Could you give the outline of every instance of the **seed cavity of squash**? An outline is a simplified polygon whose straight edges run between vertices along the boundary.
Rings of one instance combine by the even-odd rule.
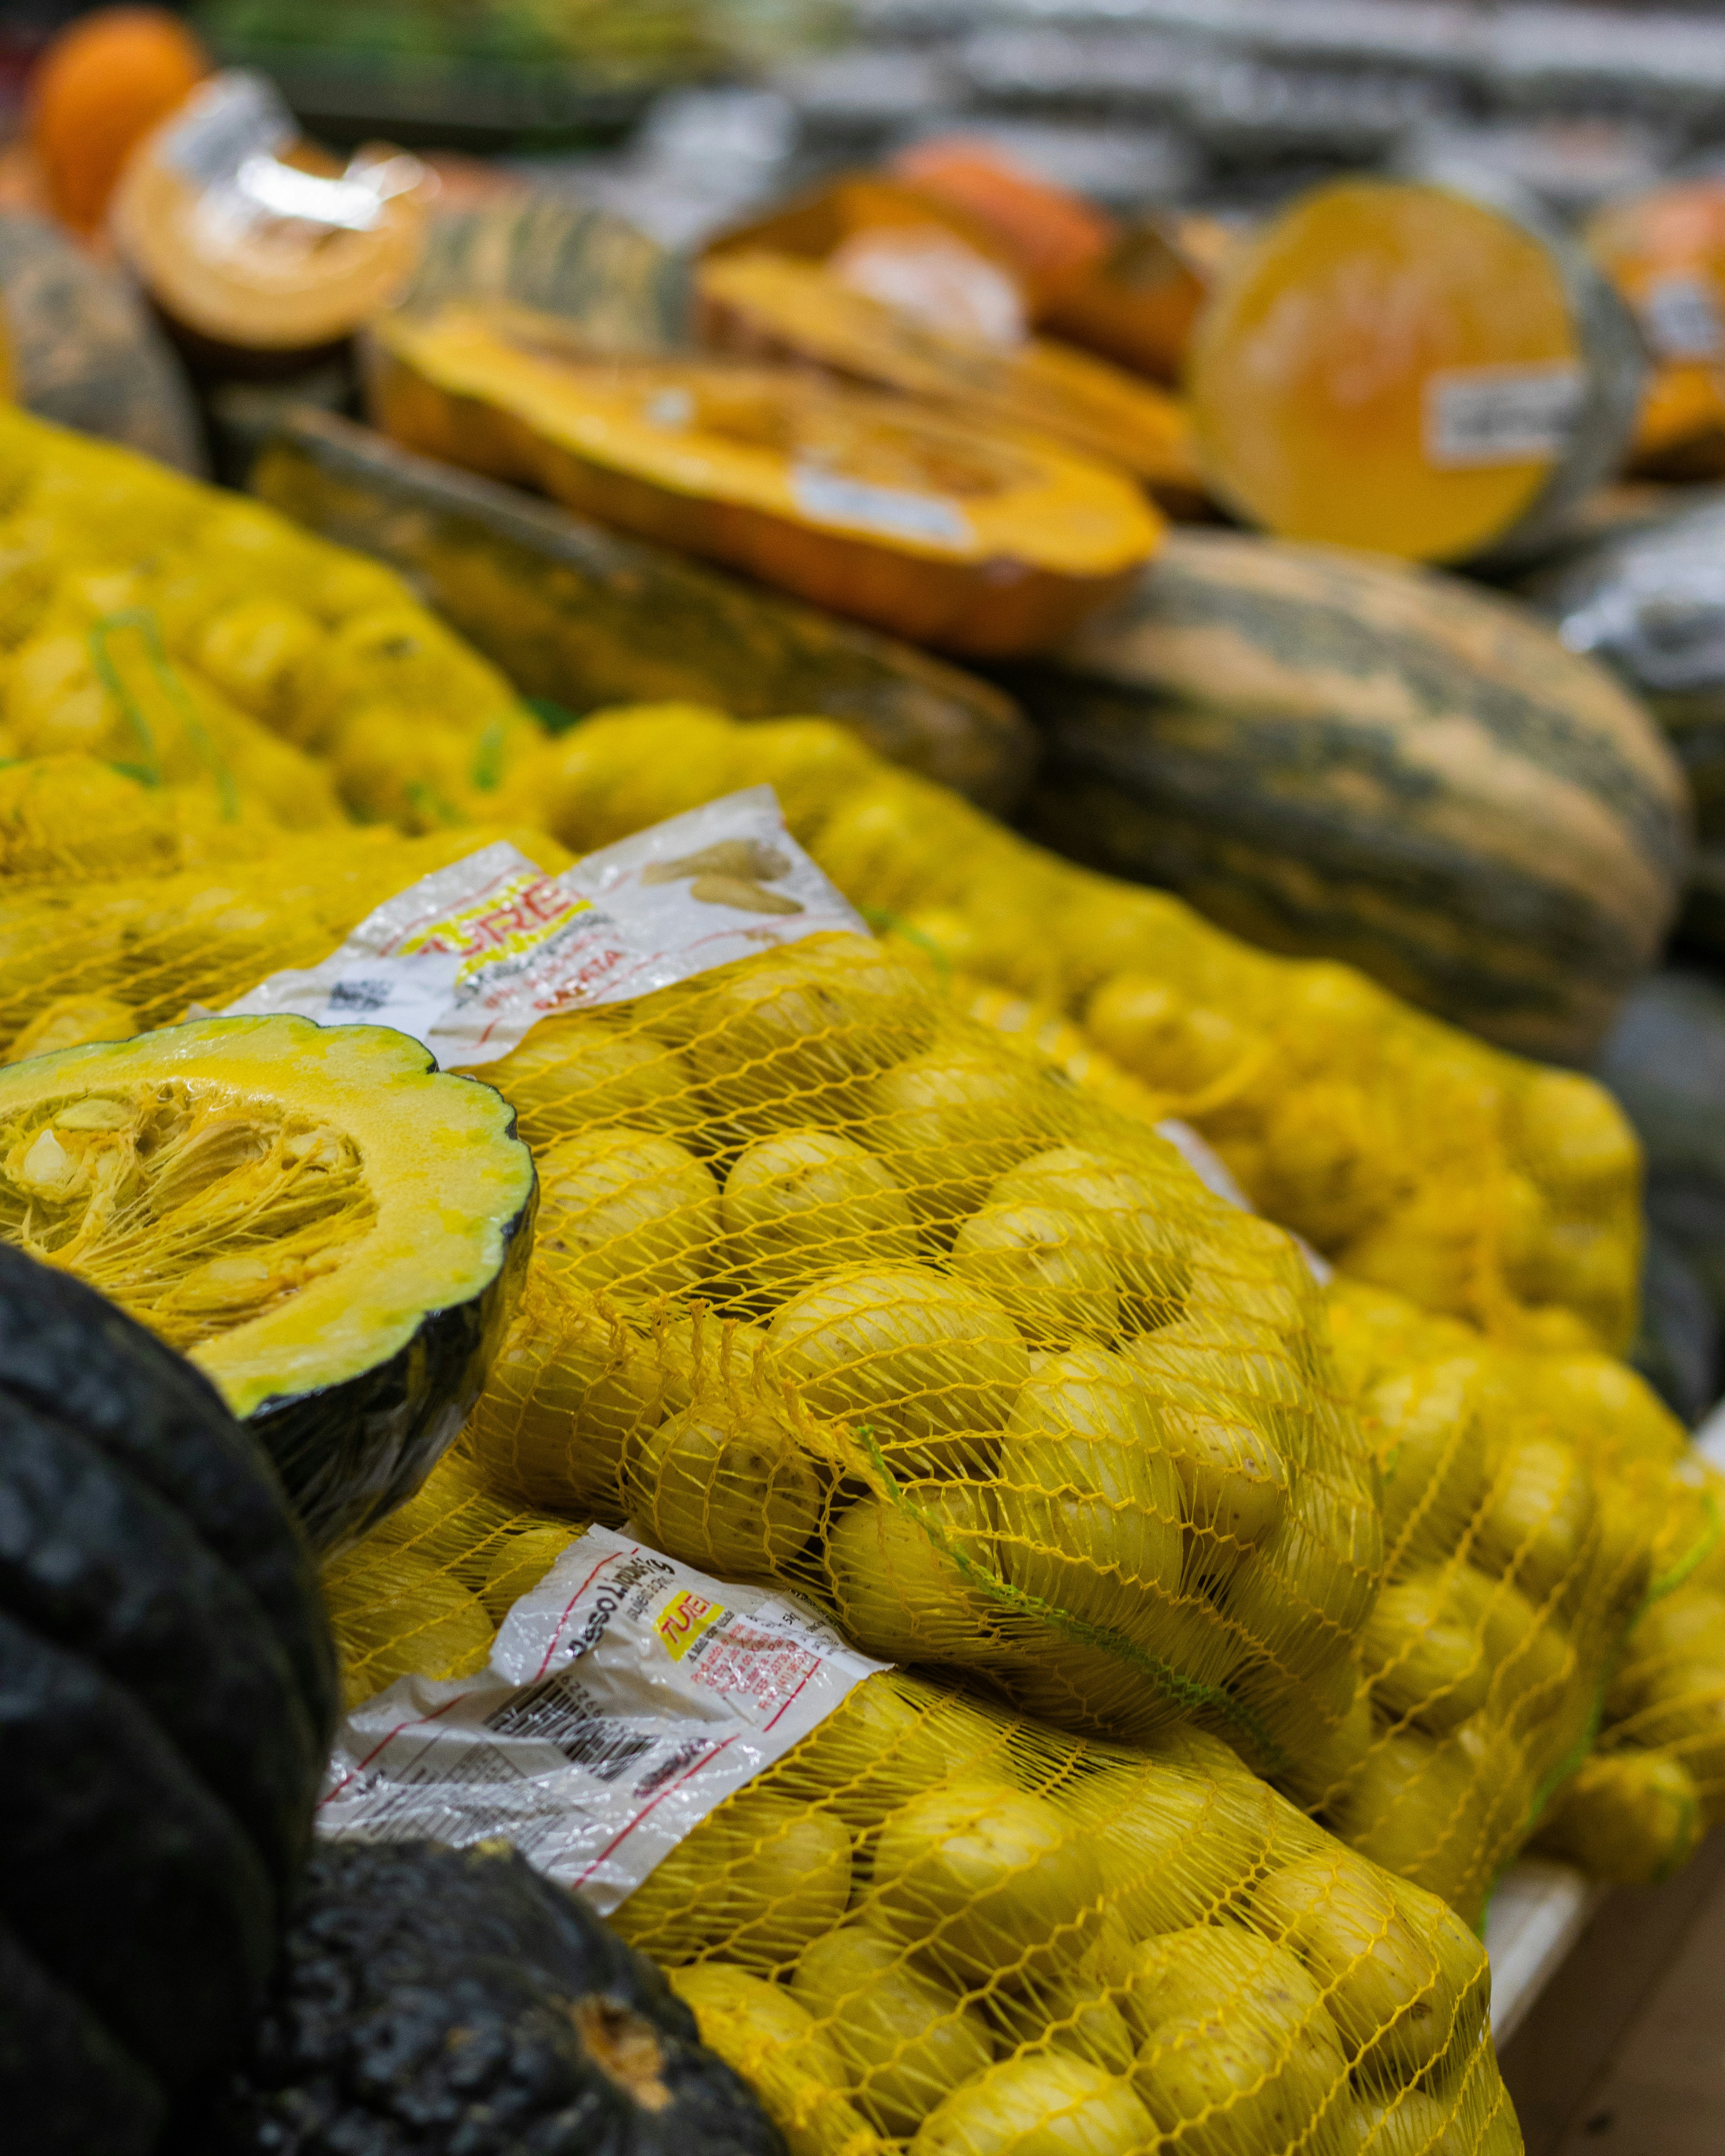
[[[35,1102],[0,1132],[0,1235],[43,1260],[74,1270],[182,1351],[264,1314],[341,1263],[377,1214],[357,1148],[341,1132],[221,1087],[197,1088],[178,1081]]]
[[[673,2097],[664,2080],[665,2057],[659,2033],[644,2015],[610,1999],[589,1995],[573,2003],[569,2012],[585,2051],[637,2107],[654,2113],[670,2106]]]

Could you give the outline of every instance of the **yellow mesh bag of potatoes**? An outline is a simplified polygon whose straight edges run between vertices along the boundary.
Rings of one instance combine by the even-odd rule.
[[[1153,2147],[1214,2156],[1516,2156],[1522,2142],[1486,2034],[1489,1978],[1479,1941],[1440,1900],[1346,1850],[1255,1779],[1216,1740],[1178,1728],[1137,1749],[1063,1734],[1014,1711],[895,1671],[862,1676],[816,1726],[697,1819],[606,1912],[617,1929],[666,1969],[709,2042],[756,2086],[794,2156],[1136,2155]],[[498,1600],[576,1530],[485,1507],[458,1453],[408,1509],[340,1560],[331,1600],[351,1697],[407,1672],[475,1676]],[[454,1685],[381,1702],[362,1819],[333,1831],[408,1832],[448,1794],[447,1832],[485,1831],[471,1740],[496,1732],[552,1733],[635,1821],[662,1800],[668,1782],[657,1767],[631,1790],[644,1727],[602,1668],[605,1643],[586,1628],[572,1657],[474,1723],[444,1769],[437,1747],[463,1702]],[[663,1564],[634,1604],[649,1657],[635,1702],[686,1651],[691,1587],[699,1625],[725,1618],[725,1585]],[[534,1816],[534,1858],[588,1892],[589,1867],[559,1869],[558,1821]],[[399,1733],[413,1760],[405,1784],[393,1788],[387,1736]]]
[[[1576,1862],[1598,1878],[1629,1882],[1656,1881],[1678,1868],[1692,1853],[1702,1833],[1725,1822],[1725,1548],[1716,1536],[1700,1546],[1697,1561],[1669,1593],[1651,1602],[1634,1624],[1607,1690],[1596,1750],[1556,1798],[1540,1830],[1539,1847]],[[1718,1516],[1725,1515],[1725,1476],[1698,1455],[1691,1454],[1697,1485]]]
[[[302,532],[273,511],[181,476],[122,448],[78,436],[8,406],[0,415],[0,753],[25,757],[80,752],[172,783],[258,802],[290,829],[332,822],[339,808],[425,830],[483,816],[512,757],[542,737],[502,676],[422,608],[400,578],[376,563]]]
[[[551,873],[567,866],[568,854],[539,832],[462,828],[408,839],[392,830],[345,828],[326,833],[279,835],[273,844],[254,844],[247,855],[164,874],[131,873],[110,881],[36,874],[0,883],[0,1060],[7,1060],[177,1022],[193,1005],[219,1009],[275,970],[314,965],[377,905],[429,872],[465,857],[497,835],[509,839]],[[0,771],[0,831],[3,829],[5,771]]]
[[[837,726],[809,718],[734,725],[717,714],[680,706],[598,715],[522,760],[507,800],[579,853],[734,788],[766,781],[778,788],[789,827],[836,883],[903,952],[1065,1014],[1150,1095],[1152,1112],[1189,1120],[1214,1145],[1260,1210],[1303,1236],[1345,1270],[1515,1341],[1621,1349],[1634,1332],[1640,1255],[1640,1151],[1610,1098],[1587,1079],[1526,1063],[1415,1012],[1346,966],[1275,957],[1250,949],[1169,896],[1079,870],[1017,837],[945,788],[882,762]]]
[[[1316,1288],[1288,1237],[1211,1197],[1168,1144],[936,996],[868,938],[822,934],[614,1006],[545,1020],[483,1075],[510,1099],[539,1165],[542,1198],[528,1301],[473,1428],[476,1453],[496,1489],[526,1502],[632,1522],[659,1548],[726,1577],[781,1581],[814,1596],[865,1652],[958,1668],[1063,1727],[1140,1734],[1194,1712],[1269,1768],[1325,1732],[1353,1640],[1376,1595],[1381,1554],[1374,1470],[1330,1372]]]
[[[1353,1845],[1477,1917],[1499,1871],[1535,1827],[1603,1875],[1647,1866],[1640,1850],[1656,1839],[1671,1864],[1692,1848],[1698,1815],[1671,1803],[1669,1778],[1616,1799],[1624,1820],[1591,1851],[1558,1825],[1597,1779],[1597,1763],[1582,1761],[1601,1713],[1643,1694],[1610,1676],[1633,1623],[1650,1649],[1669,1632],[1669,1613],[1703,1590],[1678,1586],[1717,1537],[1718,1513],[1690,1466],[1685,1431],[1637,1375],[1600,1353],[1512,1350],[1377,1289],[1339,1279],[1327,1293],[1336,1367],[1376,1452],[1382,1482],[1387,1583],[1362,1631],[1355,1654],[1358,1685],[1348,1721],[1325,1750],[1310,1756],[1298,1794]]]

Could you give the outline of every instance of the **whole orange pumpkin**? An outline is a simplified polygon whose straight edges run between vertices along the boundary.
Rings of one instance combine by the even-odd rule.
[[[90,233],[100,224],[120,172],[135,144],[179,104],[209,69],[209,59],[187,27],[163,9],[120,6],[97,11],[78,20],[48,47],[34,73],[30,94],[32,136],[54,210],[74,230]]]

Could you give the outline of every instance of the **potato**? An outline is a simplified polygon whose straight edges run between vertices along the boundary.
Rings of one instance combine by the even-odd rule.
[[[536,1260],[515,1323],[495,1360],[469,1425],[469,1442],[494,1486],[529,1503],[574,1510],[588,1507],[615,1520],[624,1514],[621,1483],[625,1444],[660,1419],[658,1387],[647,1345],[616,1311],[591,1296],[568,1291]]]
[[[771,1578],[793,1566],[820,1527],[826,1499],[824,1473],[802,1447],[788,1423],[764,1408],[738,1408],[711,1394],[698,1403],[670,1417],[632,1450],[625,1472],[632,1517],[649,1539],[672,1556],[724,1578]]]
[[[1047,1146],[1071,1115],[1072,1083],[1054,1067],[1002,1049],[966,1045],[938,1047],[888,1070],[870,1090],[868,1123],[855,1133],[878,1154],[922,1220],[937,1231],[950,1233],[962,1219],[979,1209],[1005,1170]]]
[[[788,1969],[813,1941],[829,1933],[843,1918],[851,1887],[850,1835],[832,1814],[747,1786],[700,1822],[632,1893],[610,1920],[622,1936],[661,1964],[676,1964],[711,1953],[762,1974]]]
[[[1341,2156],[1472,2156],[1476,2146],[1471,2120],[1415,2088],[1398,2091],[1392,2101],[1382,2102],[1360,2099],[1345,2107],[1337,2119]]]
[[[997,1780],[957,1780],[911,1799],[884,1821],[874,1850],[872,1890],[864,1907],[865,1920],[902,1943],[916,1946],[923,1962],[964,1989],[988,1984],[1004,1969],[1055,1969],[1074,1960],[1101,1918],[1103,1883],[1094,1845],[1073,1818],[1050,1800]]]
[[[852,1923],[816,1940],[805,1950],[790,1981],[793,1992],[819,2023],[844,2064],[858,2106],[875,2125],[891,2136],[909,2137],[947,2093],[987,2069],[993,2050],[988,2027],[978,2011],[913,1965],[903,1948],[865,1926]]]
[[[838,1133],[806,1127],[757,1139],[744,1149],[725,1180],[721,1212],[735,1259],[752,1285],[776,1303],[835,1270],[870,1263],[910,1262],[918,1256],[920,1241],[909,1201],[877,1158]]]
[[[1480,1358],[1463,1356],[1401,1370],[1373,1386],[1363,1402],[1363,1414],[1376,1427],[1378,1451],[1383,1474],[1383,1512],[1385,1542],[1399,1556],[1414,1552],[1440,1561],[1456,1548],[1486,1497],[1486,1469],[1479,1409]]]
[[[1499,1463],[1479,1520],[1473,1557],[1482,1570],[1512,1577],[1517,1587],[1538,1605],[1576,1577],[1594,1518],[1595,1500],[1591,1476],[1569,1445],[1551,1440],[1531,1437],[1510,1446]]]
[[[701,978],[682,1021],[686,1059],[717,1114],[752,1133],[854,1121],[868,1111],[871,1097],[867,1081],[927,1046],[939,1008],[913,976],[884,956],[870,939],[836,935],[812,937]]]
[[[987,1487],[947,1481],[901,1484],[904,1505],[871,1496],[850,1505],[829,1532],[825,1554],[828,1578],[843,1630],[865,1651],[891,1661],[969,1661],[999,1654],[1001,1608],[977,1582],[997,1575],[996,1520]],[[920,1521],[930,1522],[954,1553],[942,1549]]]
[[[1183,1170],[1171,1156],[1165,1174],[1137,1162],[1076,1147],[1060,1147],[1033,1155],[1002,1177],[988,1196],[991,1205],[1045,1207],[1074,1216],[1076,1235],[1106,1253],[1120,1290],[1122,1324],[1128,1330],[1144,1330],[1168,1323],[1180,1314],[1189,1285],[1197,1195]]]
[[[1224,1589],[1224,1607],[1253,1640],[1267,1646],[1283,1666],[1296,1676],[1311,1676],[1332,1663],[1338,1650],[1351,1640],[1377,1598],[1383,1566],[1382,1526],[1375,1502],[1332,1476],[1308,1469],[1295,1481],[1284,1516],[1262,1543],[1250,1549]]]
[[[1124,2011],[1142,2040],[1135,2084],[1159,2127],[1180,2133],[1181,2145],[1209,2156],[1249,2156],[1251,2151],[1300,2146],[1324,2108],[1347,2092],[1347,2070],[1339,2039],[1317,1986],[1294,1955],[1225,1921],[1146,1940],[1137,1951]]]
[[[667,1972],[671,1989],[695,2012],[701,2039],[750,2084],[784,2138],[789,2156],[886,2156],[886,2148],[847,2098],[843,2064],[807,2009],[785,1989],[732,1964],[711,1961]]]
[[[1264,1432],[1291,1468],[1307,1460],[1319,1420],[1319,1403],[1274,1329],[1246,1317],[1208,1309],[1127,1341],[1123,1348],[1147,1375],[1158,1394],[1225,1419],[1244,1419]]]
[[[664,1414],[680,1413],[700,1400],[718,1396],[734,1408],[782,1406],[781,1391],[765,1361],[769,1338],[764,1327],[720,1315],[699,1304],[691,1315],[656,1328],[643,1350],[654,1377],[655,1397]]]
[[[1118,1630],[1154,1651],[1166,1635],[1168,1606],[1179,1594],[1183,1553],[1183,1495],[1177,1471],[1159,1448],[1142,1388],[1126,1359],[1091,1346],[1039,1358],[1015,1404],[1002,1442],[996,1493],[1003,1569],[1013,1584],[1057,1611]]]
[[[868,1426],[895,1473],[962,1472],[987,1465],[988,1447],[978,1448],[977,1437],[1004,1425],[1029,1369],[1028,1353],[1013,1322],[996,1301],[963,1284],[926,1269],[872,1267],[843,1272],[807,1290],[778,1309],[768,1327],[774,1367],[797,1384],[805,1405],[818,1417]]]
[[[1362,1660],[1378,1708],[1394,1721],[1410,1717],[1437,1735],[1453,1728],[1485,1706],[1491,1691],[1492,1669],[1479,1612],[1453,1590],[1449,1578],[1437,1571],[1423,1571],[1384,1589],[1365,1623],[1360,1641]]]
[[[1130,1767],[1111,1764],[1074,1783],[1061,1799],[1095,1843],[1107,1903],[1134,1940],[1210,1920],[1230,1902],[1264,1858],[1270,1826],[1269,1814],[1255,1819],[1231,1803],[1224,1789],[1205,1774],[1183,1772],[1171,1763],[1149,1758]]]
[[[893,1671],[869,1676],[850,1691],[838,1708],[782,1763],[774,1775],[777,1789],[826,1804],[858,1833],[874,1828],[907,1799],[950,1779],[980,1774],[1011,1780],[1013,1722],[952,1691]]]
[[[379,1553],[355,1550],[326,1567],[321,1582],[341,1668],[343,1706],[347,1712],[406,1675],[444,1679],[471,1675],[486,1666],[495,1630],[480,1602],[446,1572],[402,1552]]]
[[[718,1188],[706,1165],[670,1138],[620,1127],[600,1126],[557,1141],[539,1159],[541,1199],[535,1246],[556,1276],[568,1288],[608,1289],[624,1300],[639,1301],[693,1290],[716,1261],[721,1225]]]
[[[1283,1518],[1288,1502],[1290,1476],[1280,1453],[1259,1429],[1240,1417],[1205,1411],[1168,1399],[1158,1404],[1162,1441],[1178,1470],[1194,1537],[1196,1567],[1205,1578],[1221,1578],[1235,1568],[1251,1545],[1262,1543]]]
[[[1155,2125],[1130,2084],[1087,2060],[1054,2049],[999,2061],[946,2098],[920,2128],[910,2146],[913,2156],[1139,2156],[1156,2143]]]
[[[508,1537],[490,1557],[480,1599],[492,1624],[501,1626],[514,1603],[537,1586],[580,1532],[577,1527],[551,1524]]]
[[[1252,1898],[1251,1921],[1260,1933],[1296,1953],[1322,1988],[1328,2010],[1350,2058],[1358,2060],[1374,2080],[1409,2081],[1437,2060],[1462,2023],[1476,2030],[1484,2005],[1483,1949],[1458,1954],[1453,1939],[1430,1919],[1420,1929],[1403,1914],[1388,1876],[1338,1845],[1274,1871],[1259,1884]]]
[[[1498,1867],[1497,1852],[1524,1830],[1532,1815],[1538,1778],[1507,1735],[1471,1722],[1440,1740],[1411,1729],[1380,1736],[1329,1810],[1351,1847],[1378,1865],[1440,1895],[1471,1920],[1480,1913]]]
[[[598,1124],[623,1124],[636,1129],[674,1132],[693,1127],[700,1120],[700,1105],[692,1075],[675,1050],[641,1030],[632,1033],[619,1021],[583,1012],[542,1019],[509,1055],[480,1068],[480,1075],[500,1091],[516,1111],[520,1135],[537,1153],[559,1138]]]
[[[1107,1252],[1086,1238],[1078,1217],[1039,1206],[988,1205],[962,1224],[954,1240],[948,1266],[952,1274],[988,1294],[1010,1314],[1025,1339],[1037,1347],[1062,1347],[1076,1339],[1110,1340],[1120,1328],[1119,1296]]]
[[[1540,1824],[1537,1845],[1542,1852],[1568,1859],[1596,1880],[1637,1884],[1661,1881],[1692,1856],[1707,1824],[1698,1784],[1683,1761],[1667,1753],[1626,1749],[1589,1758],[1560,1789]]]

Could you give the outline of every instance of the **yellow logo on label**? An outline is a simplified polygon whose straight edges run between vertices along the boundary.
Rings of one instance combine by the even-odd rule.
[[[424,950],[463,953],[465,957],[456,978],[464,983],[485,968],[501,961],[526,956],[543,946],[578,915],[592,910],[590,901],[571,893],[535,870],[515,874],[473,901],[405,937],[393,956],[408,956]]]
[[[726,1614],[725,1608],[685,1589],[676,1594],[655,1620],[655,1629],[673,1661],[680,1661],[701,1637]]]

